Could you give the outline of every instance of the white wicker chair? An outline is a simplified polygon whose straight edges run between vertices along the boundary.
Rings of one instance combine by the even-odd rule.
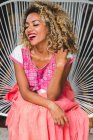
[[[69,77],[68,77],[73,89],[75,92],[75,96],[77,100],[80,104],[83,109],[89,114],[89,117],[93,117],[93,55],[93,6],[93,2],[86,1],[82,0],[52,0],[52,2],[56,2],[61,5],[64,9],[69,15],[75,26],[75,29],[73,26],[73,30],[77,35],[77,42],[80,46],[78,56],[77,54],[76,60],[73,65]],[[9,60],[8,56],[12,51],[19,41],[19,37],[22,25],[22,18],[24,11],[28,8],[31,3],[31,0],[11,0],[0,4],[0,14],[1,12],[0,25],[1,28],[0,33],[1,38],[0,41],[0,115],[5,116],[7,116],[7,112],[8,112],[11,105],[11,103],[3,99],[5,95],[9,90],[6,86],[12,87],[16,83],[14,71],[12,62]]]

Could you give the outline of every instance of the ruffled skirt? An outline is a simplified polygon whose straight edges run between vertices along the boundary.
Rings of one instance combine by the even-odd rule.
[[[68,83],[64,89],[62,95],[59,100],[55,101],[66,113],[67,116],[69,120],[69,124],[68,124],[63,127],[56,124],[54,124],[54,122],[52,118],[49,110],[41,106],[36,105],[26,101],[22,98],[19,91],[16,91],[16,100],[14,99],[6,121],[6,125],[8,125],[9,135],[9,140],[88,140],[89,127],[89,123],[88,116],[80,107],[77,102],[74,101],[73,91],[72,90]],[[47,98],[45,93],[40,93],[40,96]]]

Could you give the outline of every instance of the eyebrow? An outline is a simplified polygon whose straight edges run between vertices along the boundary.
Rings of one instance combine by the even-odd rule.
[[[40,20],[35,20],[31,21],[34,23],[35,21],[39,21],[40,23]],[[28,24],[28,22],[24,23],[27,24]]]

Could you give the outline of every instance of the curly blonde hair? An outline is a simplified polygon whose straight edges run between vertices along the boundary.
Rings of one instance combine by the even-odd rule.
[[[75,42],[76,40],[75,34],[73,32],[72,28],[72,24],[69,17],[62,9],[62,7],[57,4],[53,3],[54,2],[50,2],[34,1],[36,2],[31,2],[31,5],[27,11],[25,12],[23,24],[22,39],[23,43],[27,44],[25,45],[31,48],[32,47],[25,34],[25,25],[26,19],[28,15],[35,12],[36,13],[40,14],[41,17],[44,21],[49,30],[49,37],[48,41],[49,43],[48,50],[53,51],[57,51],[62,48],[67,49],[68,49],[69,52],[73,53],[77,52],[76,47],[75,48],[76,44]]]

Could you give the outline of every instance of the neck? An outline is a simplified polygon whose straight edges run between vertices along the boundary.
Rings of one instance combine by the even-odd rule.
[[[45,57],[49,55],[49,52],[47,50],[48,42],[47,41],[41,44],[36,45],[38,46],[34,46],[32,52],[34,52],[35,55],[36,53],[36,55],[41,57]]]

